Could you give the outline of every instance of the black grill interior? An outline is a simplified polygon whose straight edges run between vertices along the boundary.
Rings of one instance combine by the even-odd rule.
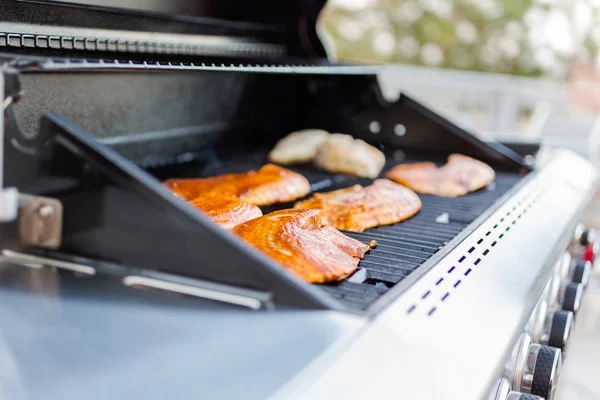
[[[497,172],[495,183],[486,189],[458,198],[448,198],[426,195],[420,195],[423,205],[422,210],[414,217],[401,223],[369,229],[362,233],[350,232],[344,233],[365,243],[376,240],[378,245],[360,262],[358,271],[346,280],[339,283],[317,285],[322,289],[349,307],[356,309],[365,309],[390,288],[414,271],[455,237],[493,204],[523,177],[517,174]],[[267,162],[267,151],[262,150],[241,153],[229,150],[210,150],[202,154],[188,155],[189,161],[165,166],[147,166],[148,170],[160,180],[178,177],[203,177],[235,172],[241,172],[259,168]],[[329,191],[347,187],[354,184],[368,185],[373,181],[345,175],[334,175],[319,170],[310,164],[287,167],[302,174],[311,182],[312,191]],[[434,158],[397,152],[386,154],[388,164],[383,172],[395,165],[404,162],[433,161],[440,165],[444,163],[444,158]],[[293,203],[262,207],[264,213],[291,207]],[[445,213],[449,215],[448,223],[435,222]]]

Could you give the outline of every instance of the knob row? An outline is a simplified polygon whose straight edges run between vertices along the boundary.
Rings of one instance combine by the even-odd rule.
[[[497,400],[533,400],[538,399],[554,400],[558,379],[576,315],[580,308],[584,289],[588,282],[596,255],[600,249],[600,236],[595,231],[586,229],[581,225],[576,229],[574,241],[579,247],[572,248],[577,256],[574,260],[569,253],[565,252],[557,264],[554,273],[548,283],[514,352],[505,375],[508,381],[500,385],[497,394]]]
[[[511,361],[513,365],[508,371],[507,378],[512,385],[512,390],[527,395],[538,396],[547,400],[553,400],[555,395],[559,375],[562,364],[562,351],[558,348],[532,342],[531,336],[527,334],[522,334],[519,345]],[[516,399],[521,398],[514,395]]]

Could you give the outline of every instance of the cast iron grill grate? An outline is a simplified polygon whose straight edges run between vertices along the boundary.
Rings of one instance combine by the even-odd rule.
[[[462,197],[448,198],[426,195],[420,195],[423,205],[422,210],[413,218],[398,224],[368,229],[364,232],[344,232],[348,235],[365,243],[376,240],[378,245],[360,262],[358,271],[345,281],[317,286],[349,307],[355,309],[365,309],[384,293],[419,267],[460,233],[471,223],[494,204],[497,200],[523,178],[519,174],[497,172],[495,182],[487,188]],[[195,162],[186,167],[182,166],[154,168],[149,169],[159,178],[210,176],[233,172],[241,172],[260,168],[266,161],[266,153],[261,151],[242,155],[220,157],[213,153],[199,164]],[[324,192],[347,187],[356,184],[369,185],[373,180],[352,177],[345,175],[334,175],[321,171],[309,165],[287,167],[302,174],[310,181],[313,192]],[[288,203],[262,208],[264,214],[280,209],[292,207],[294,203]],[[391,163],[383,171],[398,163],[393,156],[387,156]],[[409,162],[423,160],[415,157],[405,159]]]

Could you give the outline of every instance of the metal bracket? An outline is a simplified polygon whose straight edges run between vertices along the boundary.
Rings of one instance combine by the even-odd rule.
[[[52,249],[58,249],[62,242],[62,235],[63,207],[61,202],[55,199],[45,197],[33,196],[21,194],[19,198],[18,228],[19,234],[20,244],[26,247],[34,246]]]

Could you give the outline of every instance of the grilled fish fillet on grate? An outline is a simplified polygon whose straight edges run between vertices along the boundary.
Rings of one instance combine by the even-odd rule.
[[[189,201],[194,206],[202,211],[214,221],[219,224],[222,228],[229,230],[239,224],[259,217],[263,215],[261,210],[258,206],[242,201],[239,197],[212,192],[206,195],[197,197]]]
[[[303,176],[292,171],[268,163],[258,171],[250,171],[245,173],[231,174],[209,178],[187,179],[170,179],[163,184],[180,197],[188,201],[207,215],[225,229],[230,229],[243,222],[262,216],[262,213],[258,205],[270,205],[275,203],[291,201],[310,193],[310,184]]]
[[[288,209],[274,212],[241,224],[231,230],[254,247],[281,264],[285,268],[308,282],[321,283],[341,280],[352,274],[356,269],[359,261],[371,247],[347,236],[330,226],[322,226],[318,210],[303,210]]]
[[[372,185],[364,187],[359,185],[326,193],[316,193],[309,199],[295,204],[295,209],[321,209],[320,217],[323,224],[332,226],[338,229],[359,232],[376,226],[393,224],[409,218],[417,213],[422,207],[421,201],[415,193],[409,189],[385,179],[379,179],[374,181]]]
[[[368,178],[376,178],[381,171],[385,164],[385,156],[381,151],[360,139],[354,139],[352,136],[343,134],[331,134],[317,150],[314,160],[315,164],[324,170],[333,173],[345,173]]]
[[[288,165],[298,163],[307,163],[312,161],[318,149],[325,141],[329,135],[327,131],[316,129],[307,129],[294,132],[279,140],[273,149],[269,154],[269,161],[283,165]]]
[[[440,168],[430,162],[424,162],[398,165],[386,173],[387,178],[410,188],[420,193],[449,197],[457,197],[482,188],[493,182],[495,178],[495,172],[490,166],[478,160],[459,154],[451,154],[448,158],[447,163]]]
[[[310,192],[310,182],[300,174],[272,164],[266,164],[260,170],[207,178],[173,179],[164,182],[167,187],[184,199],[189,200],[214,192],[238,197],[245,202],[260,206],[271,205],[277,203],[292,201],[304,196]]]

